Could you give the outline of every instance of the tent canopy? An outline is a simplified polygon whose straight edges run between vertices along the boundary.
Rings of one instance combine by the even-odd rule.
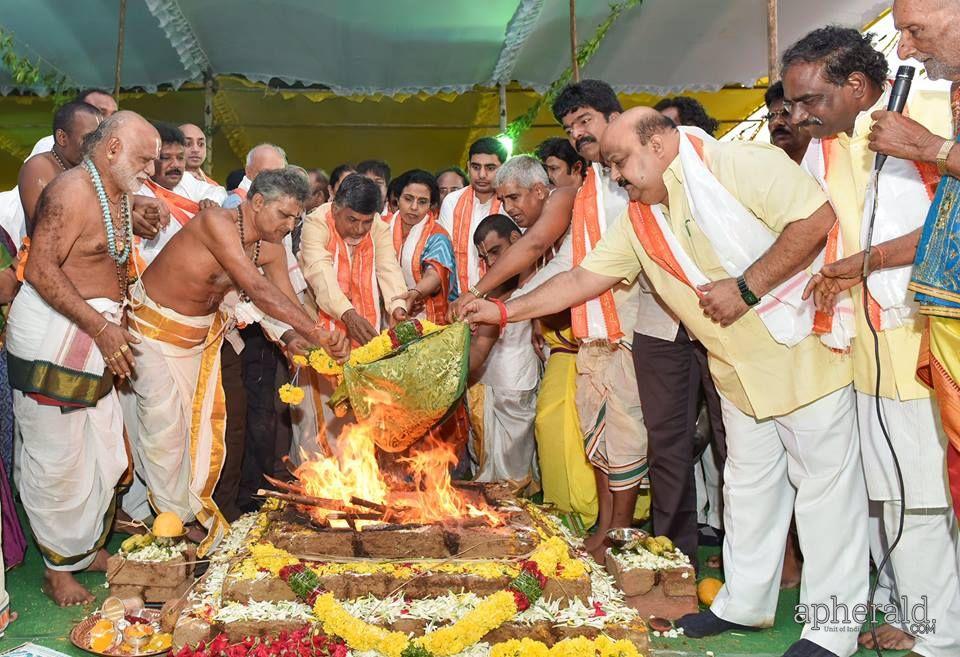
[[[466,146],[479,135],[499,133],[497,83],[508,83],[508,118],[522,114],[569,64],[569,4],[560,0],[320,0],[127,0],[121,105],[153,118],[202,124],[202,75],[207,71],[216,76],[214,166],[220,178],[237,165],[246,148],[262,141],[278,142],[301,165],[330,167],[340,161],[382,157],[398,171],[415,165],[433,169],[462,162]],[[760,104],[762,92],[752,88],[766,73],[766,2],[762,0],[646,0],[624,11],[581,74],[609,81],[629,105],[652,102],[662,95],[693,90],[716,117],[731,127]],[[0,27],[13,36],[15,52],[78,87],[114,88],[119,0],[4,0]],[[785,0],[780,3],[779,40],[784,47],[814,27],[829,23],[863,26],[887,7],[888,0]],[[0,102],[0,181],[9,182],[9,172],[37,138],[49,133],[51,102],[35,96],[6,96]],[[587,41],[610,13],[609,0],[576,1],[578,41]],[[549,111],[543,111],[517,148],[527,149],[559,131]],[[8,72],[0,70],[0,93],[23,93]]]

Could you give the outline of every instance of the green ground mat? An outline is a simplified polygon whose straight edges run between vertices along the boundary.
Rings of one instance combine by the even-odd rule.
[[[98,602],[86,607],[58,608],[41,591],[43,564],[36,547],[30,543],[24,564],[6,573],[6,587],[11,599],[11,608],[19,613],[19,619],[8,627],[5,638],[0,639],[0,652],[8,650],[24,642],[29,641],[78,657],[89,654],[74,647],[69,640],[69,634],[74,624],[90,613],[107,594],[104,575],[100,573],[83,573],[77,578],[96,595]],[[700,640],[681,638],[673,639],[652,637],[653,654],[659,657],[704,657],[709,650],[716,657],[780,657],[787,647],[799,637],[801,627],[793,622],[793,609],[798,600],[799,588],[781,592],[775,627],[761,632],[738,634],[728,633],[720,637]],[[701,563],[710,555],[718,552],[718,548],[701,548]],[[107,547],[112,552],[116,551],[123,537],[114,536]],[[702,576],[719,576],[718,572],[704,567]],[[857,653],[858,657],[867,657],[876,653],[862,649]],[[887,657],[902,657],[906,652],[886,652]]]

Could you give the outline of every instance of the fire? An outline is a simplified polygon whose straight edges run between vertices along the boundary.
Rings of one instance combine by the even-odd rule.
[[[348,505],[352,495],[375,503],[385,503],[387,494],[387,486],[380,472],[376,459],[374,444],[369,434],[362,425],[348,425],[338,441],[339,457],[323,457],[318,460],[304,462],[296,472],[307,495],[340,501]]]
[[[395,460],[400,472],[388,479],[381,471],[377,461],[376,450],[371,431],[364,423],[347,426],[337,442],[338,455],[304,462],[296,472],[306,495],[340,502],[346,507],[354,508],[355,499],[387,506],[383,521],[404,524],[421,524],[470,521],[494,526],[503,525],[503,519],[483,501],[468,499],[463,492],[454,487],[449,472],[458,461],[453,447],[430,436],[422,440],[422,448],[412,450],[409,456]],[[311,506],[310,513],[318,521],[329,522],[335,526],[345,526],[344,520],[328,520],[330,509]],[[358,526],[371,523],[360,520]]]

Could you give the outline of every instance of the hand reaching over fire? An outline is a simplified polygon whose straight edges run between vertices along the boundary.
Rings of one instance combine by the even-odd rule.
[[[339,363],[343,363],[347,361],[350,355],[350,342],[345,333],[335,330],[329,331],[317,326],[314,329],[309,338],[313,344],[323,347],[326,352]]]
[[[501,320],[501,315],[498,307],[493,301],[479,299],[475,299],[460,308],[463,320],[469,324],[473,329],[477,324],[499,325]]]

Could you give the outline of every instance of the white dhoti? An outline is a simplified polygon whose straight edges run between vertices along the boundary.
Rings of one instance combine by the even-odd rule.
[[[697,501],[697,507],[698,523],[705,524],[717,529],[722,529],[720,475],[712,450],[709,446],[704,451],[699,461],[694,467]]]
[[[24,284],[12,307],[6,331],[14,409],[20,439],[18,488],[33,531],[48,568],[75,572],[91,565],[112,527],[116,486],[129,465],[123,439],[123,422],[118,399],[102,357],[92,338],[50,307],[29,284]],[[87,302],[107,319],[119,322],[119,303],[109,299],[92,299]]]
[[[855,396],[850,385],[784,416],[762,420],[744,414],[725,398],[721,398],[728,452],[723,478],[725,540],[723,551],[725,582],[710,609],[723,620],[758,627],[768,627],[774,624],[785,545],[792,512],[796,517],[799,539],[804,558],[799,612],[807,613],[802,636],[842,657],[856,652],[860,623],[843,621],[844,614],[835,611],[839,605],[851,610],[866,601],[868,582],[867,502],[856,422]]]
[[[136,361],[134,373],[129,382],[132,395],[125,395],[124,406],[137,471],[145,481],[156,511],[172,511],[185,521],[196,519],[208,529],[208,536],[201,544],[197,555],[202,556],[222,538],[229,526],[211,498],[222,467],[225,450],[224,436],[226,417],[224,395],[220,379],[220,350],[226,318],[222,312],[198,317],[186,316],[155,304],[141,288],[133,288],[133,308],[129,313],[130,331],[142,341],[132,347]]]
[[[297,384],[305,390],[304,400],[298,405],[290,407],[292,427],[292,439],[289,457],[298,466],[305,460],[314,460],[325,454],[324,442],[335,454],[337,439],[346,426],[356,422],[351,410],[343,417],[337,417],[328,404],[335,390],[335,379],[318,373],[309,367],[303,367],[300,371]]]
[[[470,455],[475,467],[475,480],[484,482],[503,481],[526,484],[538,478],[535,468],[536,458],[535,424],[536,412],[537,390],[515,390],[487,385],[483,385],[483,434],[476,434],[470,444]]]
[[[906,505],[902,537],[890,556],[888,572],[892,573],[893,603],[899,607],[900,616],[892,623],[917,638],[913,651],[927,657],[941,657],[960,655],[960,628],[954,620],[960,619],[960,551],[956,519],[952,511],[945,462],[946,437],[940,422],[940,414],[932,398],[902,401],[880,397],[881,411],[902,472]],[[858,391],[857,402],[864,467],[869,497],[877,511],[878,544],[873,557],[878,563],[897,534],[901,504],[893,459],[877,418],[876,397]],[[922,605],[925,618],[915,618],[915,605]],[[934,629],[924,626],[926,620],[937,621]],[[886,604],[888,600],[878,599],[877,604]]]
[[[472,469],[477,482],[510,481],[518,485],[525,485],[539,481],[536,458],[535,423],[541,364],[532,346],[532,323],[527,321],[508,324],[491,349],[475,384],[468,395],[471,416],[476,420],[472,438],[468,445]],[[536,492],[539,488],[531,488],[528,492]]]
[[[647,473],[647,436],[642,413],[631,350],[622,344],[597,341],[581,345],[577,358],[577,382],[576,403],[585,442],[585,451],[590,462],[608,476],[611,491],[622,491],[638,486]]]

